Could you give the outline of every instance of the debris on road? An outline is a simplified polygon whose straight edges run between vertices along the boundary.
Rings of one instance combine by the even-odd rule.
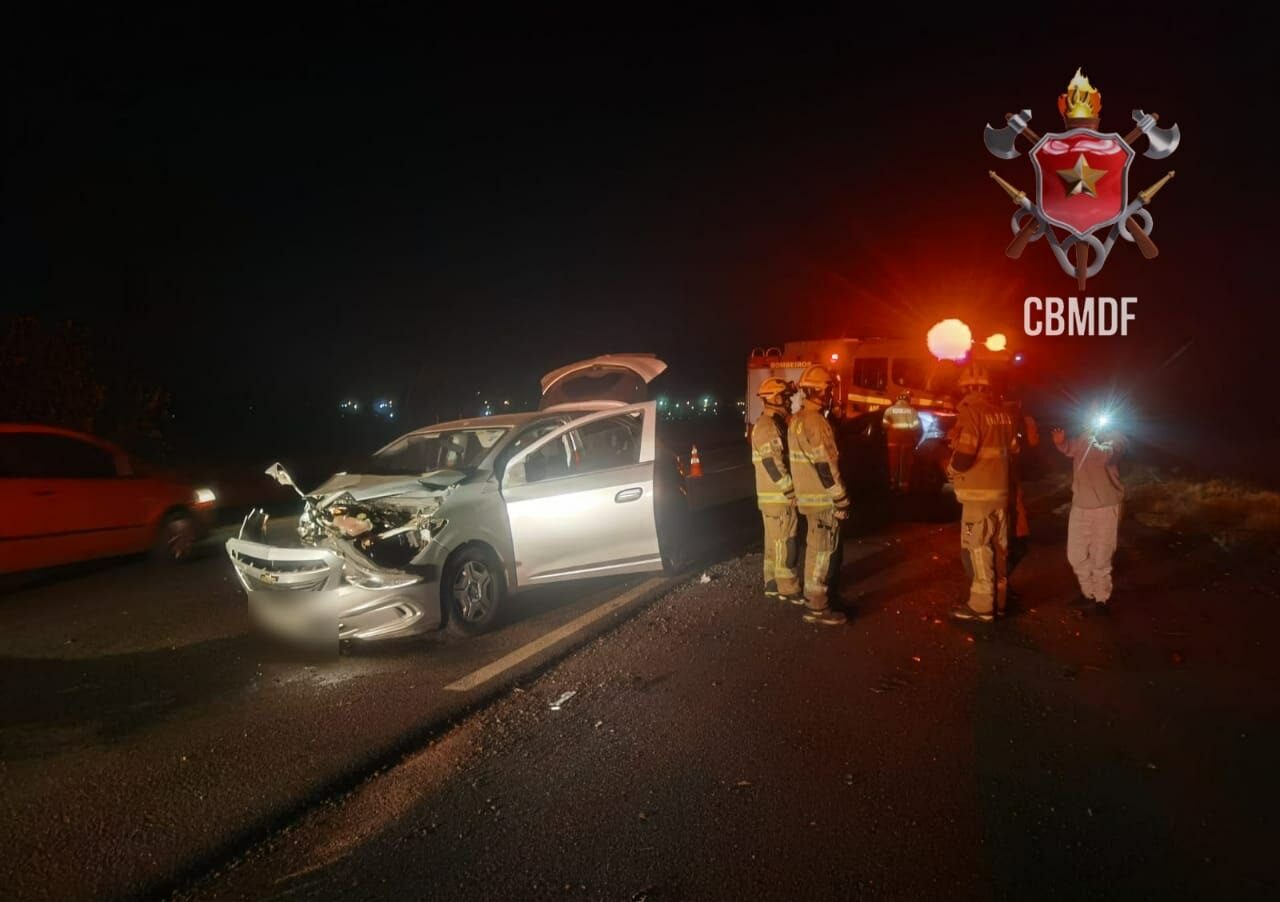
[[[712,582],[712,578],[708,572],[703,572],[699,579],[699,584],[708,584]]]
[[[576,695],[576,690],[567,690],[560,696],[550,704],[550,710],[555,711],[560,711],[563,705]]]

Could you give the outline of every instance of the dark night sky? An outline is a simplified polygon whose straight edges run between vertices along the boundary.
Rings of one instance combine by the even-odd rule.
[[[102,357],[168,385],[180,413],[222,431],[248,408],[270,418],[295,398],[329,410],[342,394],[389,393],[444,407],[468,391],[530,392],[540,372],[581,356],[616,350],[656,350],[671,363],[670,388],[740,393],[743,357],[752,345],[842,332],[915,335],[945,314],[1019,334],[1022,297],[1075,291],[1041,244],[1014,263],[1003,258],[1012,208],[985,175],[990,168],[1030,191],[1030,163],[996,161],[982,148],[981,125],[1028,105],[1040,132],[1058,126],[1055,99],[1079,64],[1104,94],[1103,128],[1127,131],[1133,106],[1181,124],[1184,146],[1167,162],[1135,161],[1134,191],[1175,167],[1179,176],[1153,204],[1160,259],[1146,263],[1131,246],[1118,247],[1089,292],[1141,298],[1131,338],[1021,341],[1053,377],[1079,389],[1103,382],[1143,389],[1149,405],[1201,426],[1241,394],[1276,384],[1272,350],[1280,323],[1271,275],[1276,201],[1274,22],[1207,13],[1193,19],[1158,4],[1118,21],[1099,10],[1004,14],[968,5],[968,23],[922,16],[877,26],[856,18],[690,23],[524,20],[465,26],[391,11],[342,17],[234,20],[221,7],[146,17],[28,23],[28,39],[7,56],[0,311],[75,318],[91,327]],[[1192,346],[1168,368],[1156,367],[1189,339]]]

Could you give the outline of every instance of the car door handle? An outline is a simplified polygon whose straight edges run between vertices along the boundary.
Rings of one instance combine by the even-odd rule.
[[[615,496],[615,503],[625,503],[637,500],[643,496],[643,489],[638,487],[634,487],[619,491]]]

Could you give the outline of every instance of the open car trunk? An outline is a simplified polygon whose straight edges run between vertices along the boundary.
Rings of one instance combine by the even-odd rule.
[[[604,402],[622,405],[641,403],[648,400],[648,384],[667,369],[667,365],[653,354],[637,354],[604,355],[565,366],[546,374],[541,381],[542,398],[539,407],[544,410],[564,405],[588,402]]]

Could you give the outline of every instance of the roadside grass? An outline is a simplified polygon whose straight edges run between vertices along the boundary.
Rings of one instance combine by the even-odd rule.
[[[1266,490],[1242,481],[1216,478],[1198,479],[1150,465],[1136,464],[1123,473],[1126,489],[1126,505],[1135,519],[1148,526],[1170,530],[1179,534],[1208,537],[1225,550],[1263,550],[1280,546],[1280,492]]]

